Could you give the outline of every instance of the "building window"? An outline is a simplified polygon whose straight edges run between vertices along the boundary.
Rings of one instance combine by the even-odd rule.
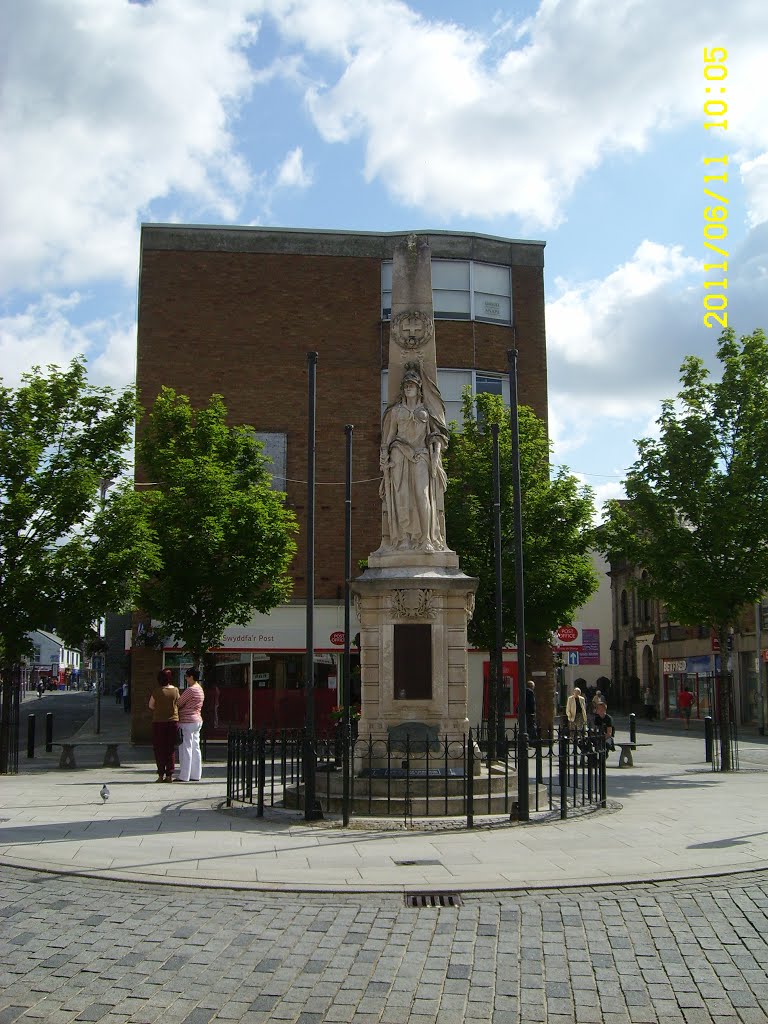
[[[271,486],[273,490],[282,492],[286,490],[287,440],[287,434],[283,432],[266,432],[254,431],[255,438],[263,444],[263,454],[271,460],[271,465],[267,467],[271,475]]]
[[[621,591],[620,604],[621,625],[625,626],[629,624],[628,599],[626,590]]]
[[[437,375],[438,386],[446,409],[446,420],[449,424],[454,420],[461,429],[463,421],[462,412],[462,393],[465,386],[470,386],[473,394],[485,393],[500,394],[503,398],[505,406],[509,408],[509,380],[507,375],[480,371],[438,368]],[[382,397],[382,415],[387,406],[388,384],[388,371],[384,370],[381,377]]]
[[[511,324],[511,275],[508,267],[471,261],[432,259],[433,306],[435,319],[468,320],[507,324]],[[390,319],[392,302],[392,261],[384,261],[382,265],[381,279],[382,285],[382,319]]]

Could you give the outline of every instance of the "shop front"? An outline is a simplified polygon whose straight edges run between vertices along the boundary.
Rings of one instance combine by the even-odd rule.
[[[675,659],[662,659],[662,669],[664,684],[664,700],[665,718],[681,717],[678,705],[678,695],[682,689],[689,689],[694,696],[691,718],[702,719],[713,714],[716,698],[716,659],[714,655],[701,655]]]
[[[280,730],[301,728],[306,722],[306,652],[305,609],[299,605],[277,609],[269,616],[258,616],[246,627],[232,627],[226,630],[222,647],[212,650],[203,684],[206,694],[203,710],[204,732],[207,739],[225,739],[230,729]],[[316,731],[320,734],[329,732],[332,726],[331,710],[341,703],[343,663],[344,633],[337,620],[343,617],[343,608],[334,606],[315,609],[314,714]],[[188,654],[175,648],[165,648],[163,664],[174,672],[177,685],[183,687],[185,670],[193,664]],[[352,704],[360,701],[359,651],[353,645],[351,655],[350,691]],[[359,627],[355,623],[353,636]]]

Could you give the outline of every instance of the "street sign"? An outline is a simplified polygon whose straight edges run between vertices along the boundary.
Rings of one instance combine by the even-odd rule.
[[[580,622],[573,624],[565,624],[558,627],[554,632],[552,638],[552,647],[553,651],[559,651],[563,652],[576,650],[581,651],[583,644],[583,633],[582,624]]]
[[[579,662],[579,652],[575,651],[567,651],[568,659],[568,664],[572,666],[578,666]]]

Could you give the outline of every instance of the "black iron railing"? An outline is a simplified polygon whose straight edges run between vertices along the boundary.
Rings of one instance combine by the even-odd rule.
[[[304,730],[260,731],[245,730],[229,732],[227,759],[227,806],[238,803],[254,804],[260,816],[266,807],[280,806],[298,809],[303,806],[304,761],[308,750],[315,761],[315,795],[325,813],[387,818],[441,817],[466,819],[467,827],[472,827],[477,816],[517,818],[517,769],[520,749],[516,728],[508,731],[492,762],[483,757],[472,731],[463,736],[427,741],[422,737],[407,736],[396,742],[367,736],[353,737],[339,727],[333,736],[317,737],[307,745]],[[526,745],[531,810],[537,814],[558,810],[564,819],[572,809],[607,804],[605,737],[596,732],[563,729],[533,736]],[[351,768],[347,788],[343,784],[345,743]]]

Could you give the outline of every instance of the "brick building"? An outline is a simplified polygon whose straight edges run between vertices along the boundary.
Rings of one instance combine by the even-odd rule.
[[[302,527],[306,500],[307,352],[317,351],[316,553],[315,558],[316,639],[319,711],[335,702],[340,647],[330,639],[343,628],[344,425],[353,423],[353,566],[380,543],[379,454],[380,422],[386,386],[392,253],[407,234],[165,225],[142,226],[138,308],[137,383],[140,403],[148,409],[163,384],[188,395],[193,405],[203,405],[212,393],[222,393],[232,422],[252,424],[273,459],[275,486],[285,491]],[[449,419],[458,419],[462,387],[508,394],[506,354],[517,331],[519,400],[547,420],[547,384],[543,276],[543,243],[452,232],[426,232],[432,256],[438,379]],[[292,603],[228,631],[224,649],[217,654],[216,728],[257,720],[276,721],[302,698],[304,641],[306,534],[302,528],[293,570],[295,584]],[[135,647],[132,656],[134,739],[148,736],[145,696],[162,661],[159,651]],[[484,653],[471,658],[470,721],[480,719]],[[177,653],[165,651],[165,664],[184,663]]]

